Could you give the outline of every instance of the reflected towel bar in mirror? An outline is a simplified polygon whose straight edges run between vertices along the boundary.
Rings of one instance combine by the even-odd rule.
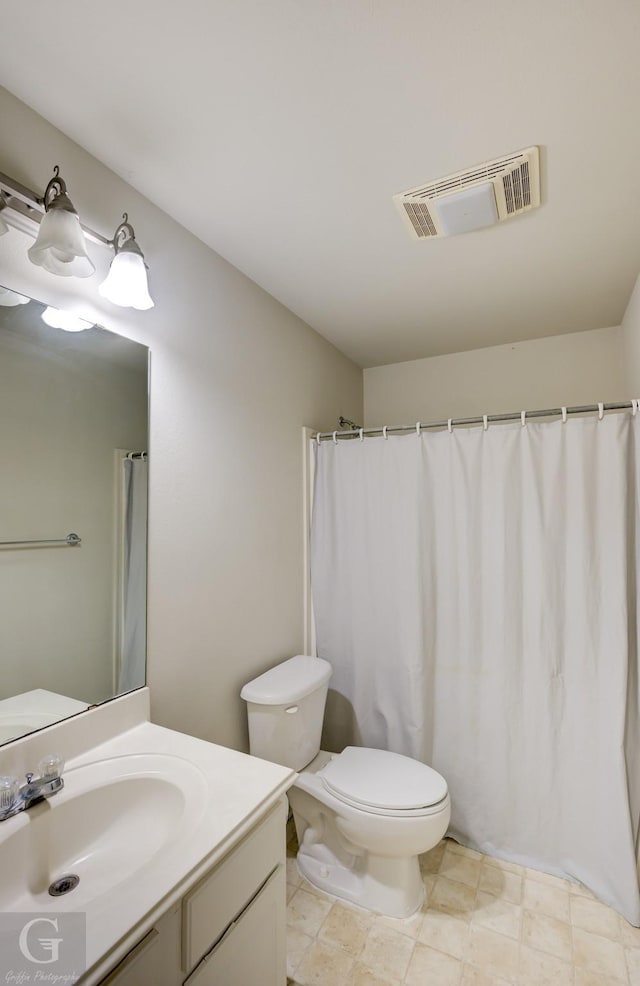
[[[57,539],[38,539],[10,541],[0,541],[0,547],[19,547],[33,545],[57,545],[76,546],[80,544],[82,540],[80,536],[74,533],[70,533],[65,538]]]

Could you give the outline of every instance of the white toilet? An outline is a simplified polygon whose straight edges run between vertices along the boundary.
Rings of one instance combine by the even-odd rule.
[[[296,656],[282,663],[245,685],[240,696],[247,702],[251,754],[293,768],[301,773],[288,793],[299,841],[298,868],[305,878],[318,889],[379,913],[404,918],[416,911],[425,900],[418,856],[434,847],[446,833],[450,818],[450,801],[446,781],[435,770],[416,760],[383,750],[351,747],[336,755],[320,751],[320,740],[331,665],[318,657]]]

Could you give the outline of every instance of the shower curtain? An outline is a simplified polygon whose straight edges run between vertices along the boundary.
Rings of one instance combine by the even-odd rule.
[[[636,867],[640,813],[640,739],[637,628],[640,415],[613,414],[540,424],[507,425],[324,443],[318,445],[312,532],[312,585],[318,655],[333,664],[324,743],[336,751],[350,743],[388,749],[426,761],[446,777],[452,798],[451,836],[486,853],[580,880],[635,925],[640,925],[640,900]]]
[[[146,458],[125,458],[123,462],[125,490],[125,517],[123,573],[123,619],[122,650],[117,693],[122,693],[145,685],[146,629],[146,577],[147,555],[147,486],[148,464]]]

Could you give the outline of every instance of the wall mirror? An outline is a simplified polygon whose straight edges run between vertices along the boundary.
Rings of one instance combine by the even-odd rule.
[[[0,657],[0,743],[4,743],[145,684],[148,425],[148,348],[93,325],[81,331],[65,331],[43,320],[59,321],[59,314],[36,301],[0,287]]]

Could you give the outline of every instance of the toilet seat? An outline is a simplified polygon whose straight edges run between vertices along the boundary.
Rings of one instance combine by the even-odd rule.
[[[445,799],[448,805],[448,789],[445,779],[430,767],[409,757],[382,750],[357,747],[348,747],[333,759],[319,772],[324,786],[334,797],[347,804],[364,812],[392,816],[423,816],[443,810]]]

